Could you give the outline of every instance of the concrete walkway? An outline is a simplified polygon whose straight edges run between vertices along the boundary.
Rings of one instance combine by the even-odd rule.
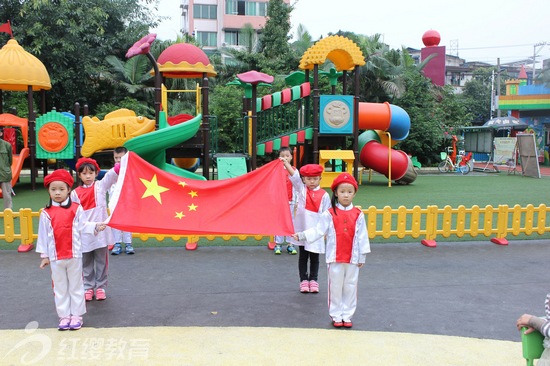
[[[50,285],[49,270],[40,271],[38,254],[0,251],[0,337],[0,364],[13,365],[73,364],[136,365],[314,365],[359,363],[369,365],[523,365],[519,332],[513,326],[518,316],[525,312],[543,314],[545,294],[550,290],[550,278],[544,273],[550,253],[550,242],[534,240],[530,241],[510,241],[509,246],[498,246],[489,242],[438,243],[438,248],[428,248],[416,243],[390,244],[374,244],[360,275],[358,306],[352,330],[333,329],[329,320],[326,301],[326,268],[322,264],[320,271],[321,294],[301,294],[298,290],[297,257],[285,254],[276,256],[264,247],[208,247],[206,242],[196,251],[187,251],[183,248],[139,249],[135,255],[111,256],[109,284],[106,301],[89,303],[84,328],[78,331],[56,331],[57,320]]]

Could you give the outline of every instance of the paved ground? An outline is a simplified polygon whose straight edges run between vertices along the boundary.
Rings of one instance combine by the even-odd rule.
[[[399,364],[410,365],[523,365],[518,333],[513,323],[524,312],[542,314],[545,295],[550,289],[550,279],[547,275],[550,242],[534,241],[511,241],[508,246],[498,246],[489,242],[438,243],[438,248],[428,248],[416,243],[398,244],[375,244],[360,275],[358,304],[353,330],[331,329],[326,302],[326,268],[322,265],[320,271],[321,294],[301,294],[298,290],[297,256],[275,255],[263,247],[216,247],[200,246],[197,251],[187,251],[183,248],[141,249],[133,256],[110,256],[110,280],[106,301],[89,303],[84,329],[74,332],[58,332],[48,270],[40,270],[38,254],[0,251],[0,364],[67,364],[73,361],[94,365],[99,358],[106,364],[150,365],[247,364],[342,364],[355,361],[371,365]]]

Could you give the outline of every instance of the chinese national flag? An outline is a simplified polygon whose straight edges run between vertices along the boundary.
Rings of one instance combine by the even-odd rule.
[[[141,233],[183,235],[232,234],[265,235],[292,235],[294,230],[288,205],[286,182],[287,173],[282,164],[278,159],[250,173],[234,178],[216,181],[203,181],[184,178],[165,172],[148,163],[133,152],[128,152],[122,159],[120,173],[110,205],[111,214],[108,225],[119,230]]]

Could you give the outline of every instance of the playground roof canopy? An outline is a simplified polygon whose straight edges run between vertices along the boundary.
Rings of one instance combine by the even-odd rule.
[[[210,77],[214,77],[218,74],[214,69],[207,56],[202,50],[194,45],[186,43],[178,43],[170,46],[163,51],[159,56],[157,62],[159,68],[159,72],[166,78],[202,78],[204,72]]]
[[[355,66],[363,66],[366,62],[364,57],[359,47],[351,40],[345,37],[335,35],[319,40],[305,52],[300,61],[299,68],[303,70],[309,70],[313,69],[314,65],[322,65],[328,59],[333,63],[337,71],[349,71],[353,70]]]
[[[27,91],[30,85],[33,91],[46,90],[51,89],[50,77],[43,63],[37,58],[23,49],[15,39],[10,39],[0,50],[0,89],[10,91]]]

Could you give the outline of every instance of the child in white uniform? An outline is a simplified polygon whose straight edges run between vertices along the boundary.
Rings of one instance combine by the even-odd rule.
[[[135,251],[132,245],[132,233],[111,228],[113,235],[115,243],[113,248],[111,251],[111,255],[119,255],[122,251],[122,244],[124,244],[126,254],[135,254]],[[113,157],[115,164],[120,164],[122,158],[128,151],[126,147],[121,146],[113,149]],[[109,191],[109,198],[111,198],[114,191],[115,186],[113,185]]]
[[[289,162],[282,158],[281,159],[290,175],[290,179],[296,193],[296,197],[294,221],[294,226],[296,231],[302,231],[316,226],[320,218],[320,214],[330,208],[330,198],[328,194],[325,190],[320,188],[320,184],[323,167],[317,164],[308,164],[301,167],[299,172],[292,167]],[[324,253],[324,237],[314,241],[296,241],[295,244],[300,246],[298,262],[300,281],[300,292],[305,293],[319,293],[318,277],[319,259],[319,253]]]
[[[287,244],[287,253],[293,255],[297,254],[293,241],[291,237],[279,236],[275,236],[275,241],[274,254],[279,255],[281,254],[281,247],[284,243],[286,238]],[[288,176],[287,176],[286,180],[289,205],[292,217],[294,212],[295,198],[294,190],[291,182]],[[292,155],[291,151],[289,147],[282,147],[279,151],[279,158],[283,158],[290,163],[292,162]]]
[[[83,280],[82,276],[81,229],[88,234],[95,235],[107,227],[102,223],[92,223],[82,222],[82,208],[79,204],[72,202],[69,196],[74,181],[72,176],[65,170],[59,169],[44,178],[44,184],[50,194],[50,201],[40,214],[38,232],[37,247],[36,251],[41,254],[41,270],[50,264],[55,304],[60,321],[58,326],[59,330],[73,330],[80,329],[83,324],[82,316],[86,311]]]
[[[334,327],[338,328],[343,327],[352,328],[352,317],[355,313],[357,301],[357,288],[359,269],[365,262],[366,256],[370,251],[370,245],[364,215],[361,210],[353,206],[352,201],[359,187],[354,177],[347,173],[341,173],[333,182],[330,188],[333,192],[332,201],[332,208],[322,214],[318,226],[293,235],[297,239],[309,241],[315,241],[326,235],[326,256],[328,279],[328,293],[329,313]]]
[[[120,166],[116,164],[114,168],[109,170],[104,176],[102,180],[95,182],[100,170],[96,160],[89,158],[79,158],[75,167],[82,184],[71,192],[71,199],[75,202],[80,203],[83,209],[84,221],[91,222],[104,222],[108,219],[107,202],[107,193],[111,186],[116,183]],[[108,245],[114,242],[111,229],[108,227],[97,236],[89,235],[83,235],[82,240],[82,254],[85,295],[86,301],[91,301],[94,296],[95,290],[95,299],[100,301],[106,299],[105,287],[107,286],[108,262]]]

